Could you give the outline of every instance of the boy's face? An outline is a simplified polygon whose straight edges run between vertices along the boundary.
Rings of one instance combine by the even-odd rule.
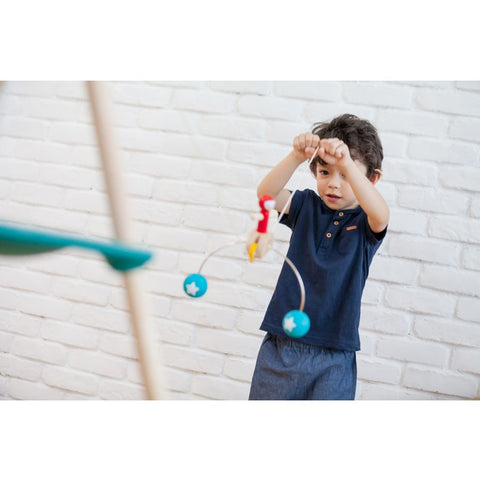
[[[344,210],[356,208],[359,204],[350,185],[345,178],[340,172],[337,166],[333,165],[322,165],[318,162],[316,174],[317,190],[320,197],[329,208],[333,210]],[[365,176],[367,172],[367,167],[361,162],[355,159],[355,163]]]

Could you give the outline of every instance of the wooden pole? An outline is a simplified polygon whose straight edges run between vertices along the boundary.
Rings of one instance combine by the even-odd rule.
[[[131,242],[132,238],[124,185],[115,142],[111,112],[111,103],[106,86],[103,82],[90,82],[86,83],[94,120],[96,132],[107,190],[114,226],[115,234],[117,239],[126,242]],[[144,291],[141,284],[141,271],[123,273],[131,317],[133,330],[136,341],[141,369],[148,399],[154,400],[167,398],[160,360],[160,346],[153,328],[148,311]]]

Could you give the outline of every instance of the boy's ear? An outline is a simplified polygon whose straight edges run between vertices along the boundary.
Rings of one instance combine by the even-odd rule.
[[[375,169],[374,172],[370,178],[370,181],[375,185],[380,179],[383,173],[380,169]]]

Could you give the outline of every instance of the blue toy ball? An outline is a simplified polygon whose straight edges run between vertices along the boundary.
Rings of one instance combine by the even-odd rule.
[[[282,326],[285,333],[289,336],[294,338],[298,338],[302,337],[309,331],[310,327],[310,320],[307,314],[302,311],[296,310],[292,310],[285,315],[283,319]]]
[[[204,295],[208,287],[207,281],[205,277],[197,272],[192,274],[188,275],[184,281],[183,286],[185,293],[190,296],[196,298],[200,297]]]

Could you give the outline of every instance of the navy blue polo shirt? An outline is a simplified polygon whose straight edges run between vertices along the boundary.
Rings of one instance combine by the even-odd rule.
[[[315,191],[307,189],[302,191],[296,191],[292,199],[289,214],[282,217],[281,222],[291,228],[292,232],[289,249],[287,255],[297,268],[304,282],[306,298],[304,310],[310,318],[311,326],[307,334],[295,341],[329,348],[351,351],[360,350],[360,341],[358,331],[360,316],[361,298],[371,262],[385,235],[387,229],[375,235],[369,227],[366,214],[360,206],[347,210],[333,210],[327,207]],[[294,273],[288,264],[284,263],[273,295],[260,328],[273,334],[288,338],[282,327],[282,319],[287,312],[299,308],[301,297],[298,282]]]

